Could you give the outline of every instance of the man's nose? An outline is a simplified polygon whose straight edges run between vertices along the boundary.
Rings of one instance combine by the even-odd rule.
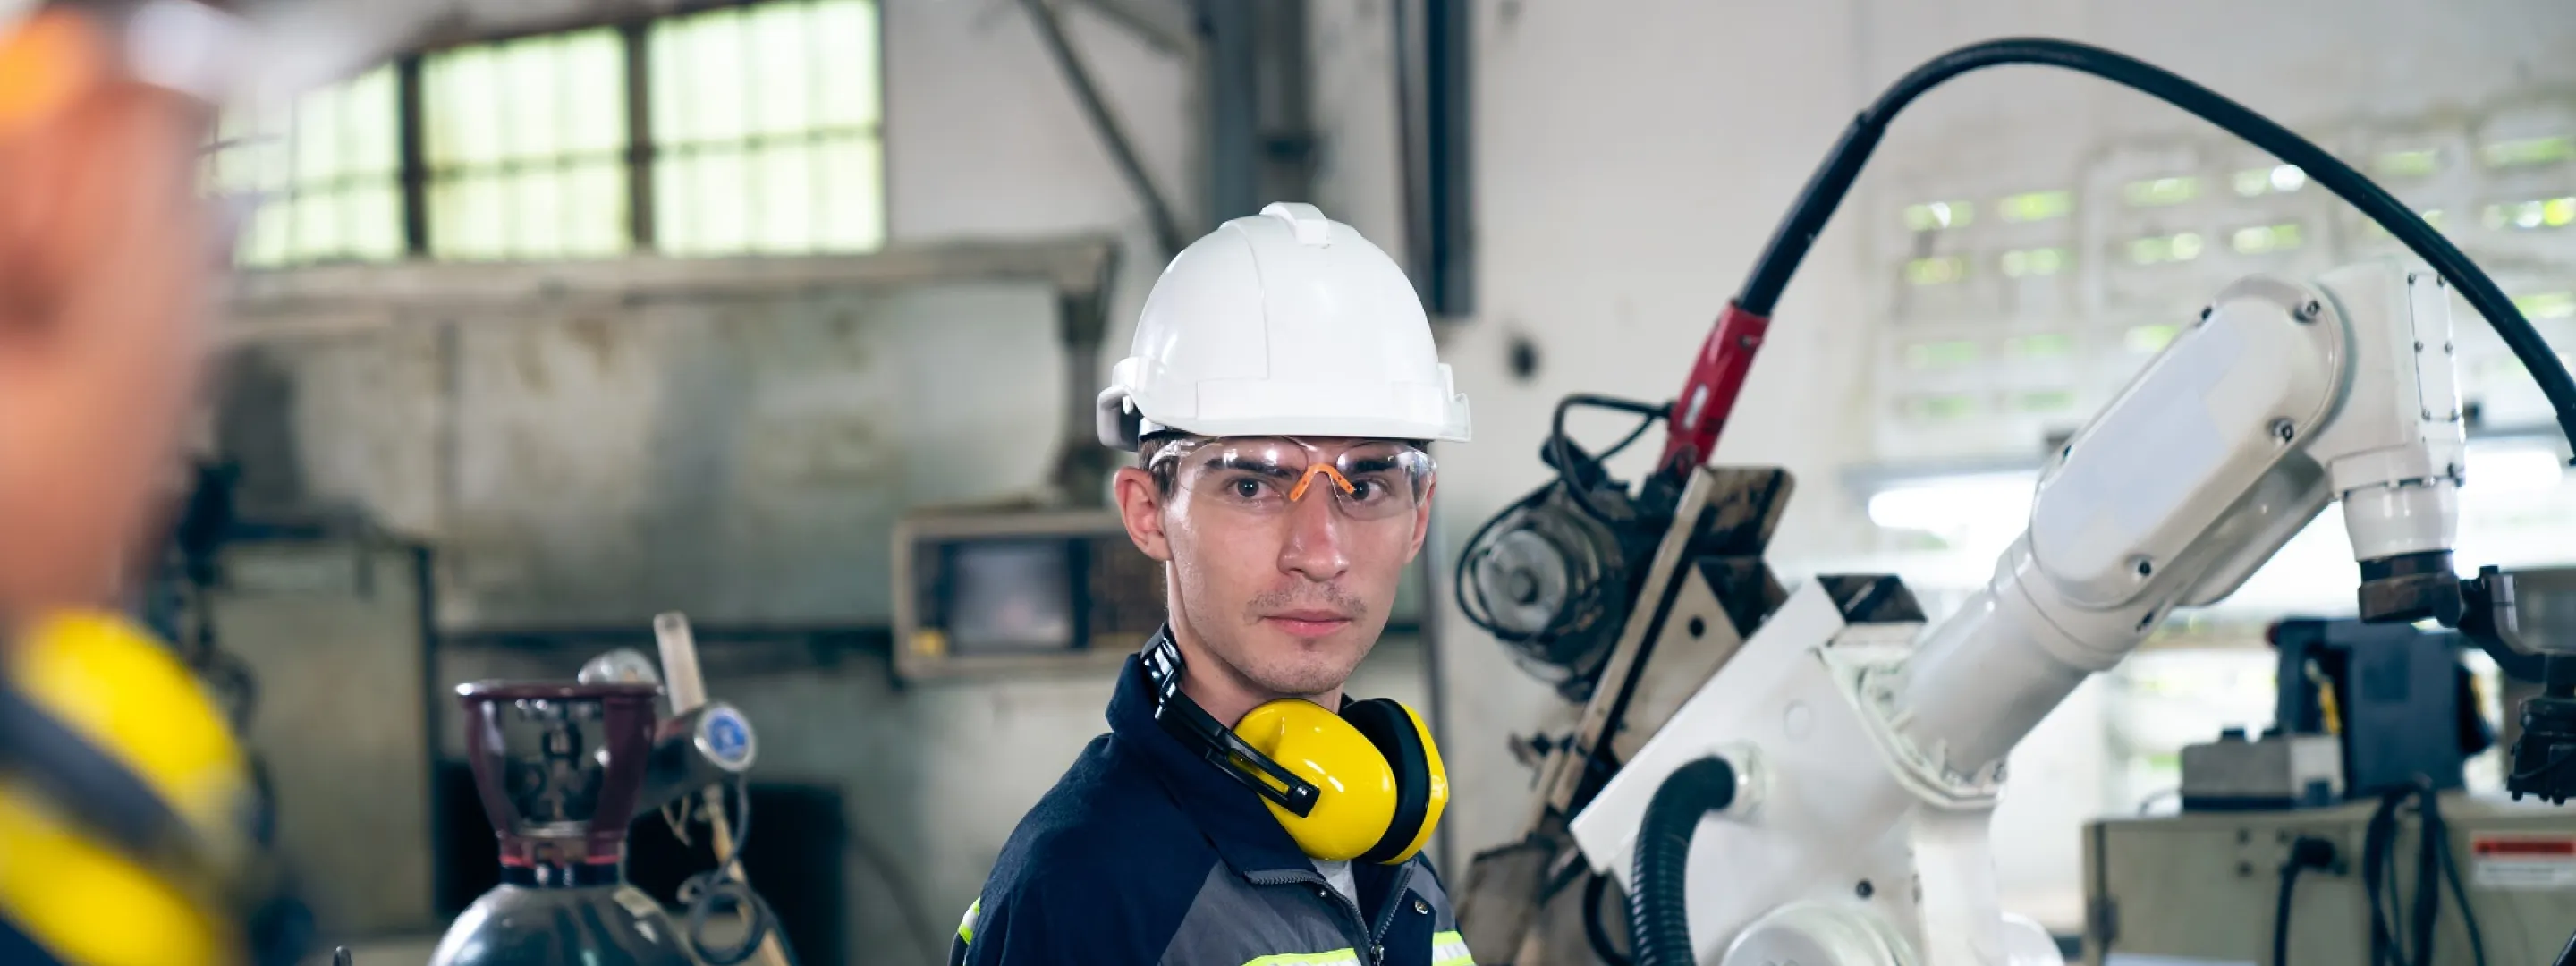
[[[1332,493],[1324,487],[1316,487],[1291,505],[1284,524],[1287,530],[1280,557],[1280,569],[1317,581],[1335,579],[1349,568],[1341,532],[1343,522],[1335,506]]]

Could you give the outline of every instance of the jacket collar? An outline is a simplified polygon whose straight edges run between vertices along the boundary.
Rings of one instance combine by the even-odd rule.
[[[1136,751],[1227,863],[1241,874],[1287,871],[1316,875],[1316,869],[1257,794],[1183,744],[1156,721],[1157,701],[1140,656],[1131,655],[1122,670],[1106,714],[1115,740]]]

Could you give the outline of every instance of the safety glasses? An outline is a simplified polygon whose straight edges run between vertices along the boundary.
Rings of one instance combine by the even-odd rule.
[[[1311,443],[1283,437],[1210,438],[1180,438],[1160,445],[1148,462],[1148,469],[1197,501],[1247,516],[1281,516],[1307,497],[1328,495],[1334,508],[1346,519],[1367,522],[1405,519],[1424,503],[1435,469],[1431,456],[1416,446],[1395,441],[1365,441],[1330,452]]]

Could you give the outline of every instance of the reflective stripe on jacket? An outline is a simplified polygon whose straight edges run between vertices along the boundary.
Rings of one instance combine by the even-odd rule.
[[[1199,758],[1158,727],[1142,664],[1132,656],[1121,672],[1107,715],[1111,732],[1094,740],[1052,790],[1028,813],[1006,843],[979,897],[965,913],[950,953],[951,966],[1039,966],[1043,964],[1166,964],[1170,966],[1472,966],[1442,882],[1425,856],[1394,866],[1353,863],[1359,893],[1357,906],[1334,890],[1250,790]]]

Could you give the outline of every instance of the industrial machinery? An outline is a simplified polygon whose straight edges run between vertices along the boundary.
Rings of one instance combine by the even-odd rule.
[[[748,801],[739,780],[756,758],[756,740],[748,720],[728,703],[706,701],[684,620],[668,613],[656,619],[674,714],[658,717],[655,697],[665,693],[648,659],[633,651],[612,651],[585,666],[578,682],[488,682],[460,685],[469,765],[501,848],[502,882],[456,918],[430,960],[432,966],[560,963],[647,966],[729,966],[760,955],[769,966],[792,966],[765,905],[740,875],[740,836],[748,835]],[[627,827],[635,816],[687,804],[702,795],[717,837],[720,868],[683,886],[682,899],[691,903],[684,927],[623,877]],[[748,919],[746,934],[727,945],[706,938],[711,918],[728,902]],[[720,803],[726,787],[736,791],[731,825]]]
[[[2319,808],[2200,812],[2152,818],[2117,818],[2087,824],[2083,840],[2084,879],[2092,914],[2084,962],[2099,966],[2135,961],[2252,963],[2315,966],[2403,961],[2451,964],[2549,964],[2576,925],[2576,832],[2564,811],[2529,802],[2519,805],[2444,793],[2435,811],[2407,815],[2423,803],[2402,791],[2394,800],[2356,801]],[[2417,933],[2417,909],[2437,908],[2428,931]],[[2403,903],[2389,898],[2402,885]],[[2429,856],[2431,875],[2418,865]]]
[[[1656,473],[1632,491],[1556,431],[1545,455],[1559,477],[1479,531],[1459,565],[1461,607],[1586,705],[1576,732],[1544,747],[1539,797],[1525,841],[1477,857],[1461,916],[1480,962],[1512,963],[1534,906],[1587,872],[1625,887],[1636,963],[2059,964],[2063,955],[2043,929],[1999,909],[1988,831],[2008,752],[2087,676],[2114,667],[2174,610],[2223,600],[2329,504],[2339,500],[2360,573],[2358,611],[2369,622],[2433,621],[2513,642],[2510,574],[2454,575],[2451,557],[2466,434],[2452,372],[2450,299],[2454,285],[2538,379],[2564,426],[2576,429],[2576,383],[2493,281],[2412,212],[2327,152],[2211,91],[2157,68],[2099,48],[2048,40],[2004,40],[1960,49],[1910,73],[1848,128],[1713,331],[1682,393],[1671,406],[1624,405],[1670,424]],[[1779,473],[1704,467],[1782,288],[1896,112],[1932,86],[1966,71],[2012,62],[2063,66],[2139,88],[2245,138],[2362,210],[2430,266],[2364,263],[2306,281],[2254,275],[2219,290],[2184,331],[2042,467],[2026,533],[2001,555],[1991,581],[1952,617],[1928,629],[1899,582],[1883,577],[1821,578],[1785,592],[1755,559],[1787,482]],[[2526,705],[2508,787],[2556,801],[2576,779],[2576,655],[2550,657],[2550,691]]]
[[[2135,958],[2176,957],[2235,962],[2356,962],[2545,962],[2576,918],[2576,822],[2553,808],[2476,800],[2463,794],[2464,760],[2493,746],[2495,737],[2479,712],[2459,652],[2470,643],[2458,633],[2343,620],[2288,620],[2271,629],[2280,657],[2275,724],[2257,739],[2238,731],[2182,752],[2181,815],[2097,820],[2085,830],[2086,960],[2099,965]],[[2538,661],[2486,639],[2507,677],[2538,674]],[[2410,879],[2417,884],[2411,911],[2390,896]],[[2544,596],[2520,592],[2517,612]]]

